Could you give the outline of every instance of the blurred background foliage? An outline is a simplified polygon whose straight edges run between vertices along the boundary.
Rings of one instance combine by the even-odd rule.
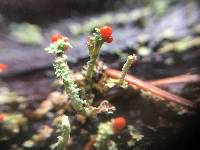
[[[187,1],[187,0],[118,0],[59,0],[55,1],[51,0],[43,0],[39,2],[36,0],[0,0],[0,54],[1,52],[0,61],[8,64],[12,64],[13,70],[18,66],[28,68],[24,65],[32,65],[32,68],[49,65],[50,59],[43,51],[43,49],[49,42],[49,37],[55,33],[61,33],[67,36],[71,39],[70,41],[74,47],[74,50],[69,52],[69,60],[75,62],[79,58],[87,57],[87,52],[85,44],[87,35],[91,33],[95,27],[100,27],[104,25],[112,25],[114,32],[114,41],[112,45],[104,45],[102,49],[104,51],[119,54],[123,51],[129,49],[133,49],[139,56],[148,56],[154,52],[165,53],[171,51],[181,52],[186,51],[195,46],[200,45],[198,37],[193,38],[191,36],[199,34],[199,2],[196,0]],[[32,63],[33,56],[38,60],[37,65]],[[22,55],[29,57],[26,61],[22,59]],[[15,55],[8,52],[13,52],[16,51]],[[13,58],[13,62],[7,61]],[[30,56],[26,53],[29,50]],[[31,63],[26,63],[28,59]]]

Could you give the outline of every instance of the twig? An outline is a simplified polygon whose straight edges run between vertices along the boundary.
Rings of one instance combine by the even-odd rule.
[[[200,76],[196,74],[186,74],[184,75],[180,75],[166,78],[155,80],[148,81],[148,83],[149,83],[156,86],[162,86],[170,84],[180,84],[195,83],[200,83]]]
[[[168,92],[159,88],[154,86],[155,85],[150,84],[135,77],[130,75],[126,75],[125,80],[126,81],[128,82],[130,86],[137,89],[141,89],[152,93],[155,96],[159,97],[163,100],[167,100],[181,105],[184,106],[191,108],[196,109],[197,107],[196,103],[195,103],[191,101],[181,97]],[[105,71],[106,75],[107,75],[112,78],[119,78],[121,74],[121,72],[117,70],[107,68]]]

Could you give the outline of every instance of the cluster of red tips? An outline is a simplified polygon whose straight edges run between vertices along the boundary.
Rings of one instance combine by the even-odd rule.
[[[113,119],[113,129],[114,133],[118,133],[119,132],[123,129],[125,128],[126,124],[126,119],[123,117],[117,117]]]
[[[69,40],[68,38],[63,36],[64,35],[59,34],[55,34],[51,36],[51,41],[52,43],[56,42],[60,39],[62,39],[66,42],[70,41]]]
[[[8,69],[8,65],[4,64],[0,64],[0,73],[6,71]]]
[[[108,26],[102,26],[104,27],[100,28],[100,34],[104,41],[108,43],[111,43],[113,41],[112,32],[112,27]]]
[[[4,121],[5,118],[3,114],[0,114],[0,123]]]

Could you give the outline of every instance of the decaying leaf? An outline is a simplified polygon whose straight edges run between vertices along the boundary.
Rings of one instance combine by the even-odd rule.
[[[11,92],[8,88],[4,87],[1,87],[0,90],[0,105],[6,104],[21,103],[25,101],[27,99],[23,98],[25,97],[19,96],[14,92]]]
[[[38,133],[34,134],[31,138],[23,143],[23,146],[29,148],[33,147],[34,145],[40,143],[44,141],[50,137],[53,131],[53,129],[47,125],[43,125],[39,130]]]
[[[67,99],[68,99],[67,95],[63,94],[59,92],[52,92],[47,98],[47,99],[40,104],[39,108],[36,109],[33,113],[34,116],[32,117],[39,118],[40,118],[47,114],[47,112],[48,112],[53,108],[64,108],[68,107],[68,103]]]
[[[4,116],[4,120],[1,122],[0,135],[0,140],[7,140],[13,136],[11,135],[14,135],[18,133],[19,133],[23,126],[24,128],[27,122],[27,119],[21,114],[14,114],[2,113],[4,114],[0,114]]]

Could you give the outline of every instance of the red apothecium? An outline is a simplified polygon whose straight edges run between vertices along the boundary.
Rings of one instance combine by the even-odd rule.
[[[52,43],[56,42],[60,39],[64,39],[65,42],[68,42],[68,38],[63,36],[64,35],[59,34],[55,34],[51,36],[51,41]]]
[[[4,64],[0,64],[0,73],[6,71],[8,69],[8,65]]]
[[[4,115],[2,114],[0,114],[0,123],[4,121]]]
[[[112,27],[108,26],[102,26],[104,27],[100,28],[100,33],[101,37],[106,41],[104,42],[108,42],[108,43],[112,42],[111,38],[112,40]]]
[[[115,133],[116,133],[120,132],[124,127],[125,129],[126,123],[126,119],[123,117],[117,117],[113,119],[113,129]]]

